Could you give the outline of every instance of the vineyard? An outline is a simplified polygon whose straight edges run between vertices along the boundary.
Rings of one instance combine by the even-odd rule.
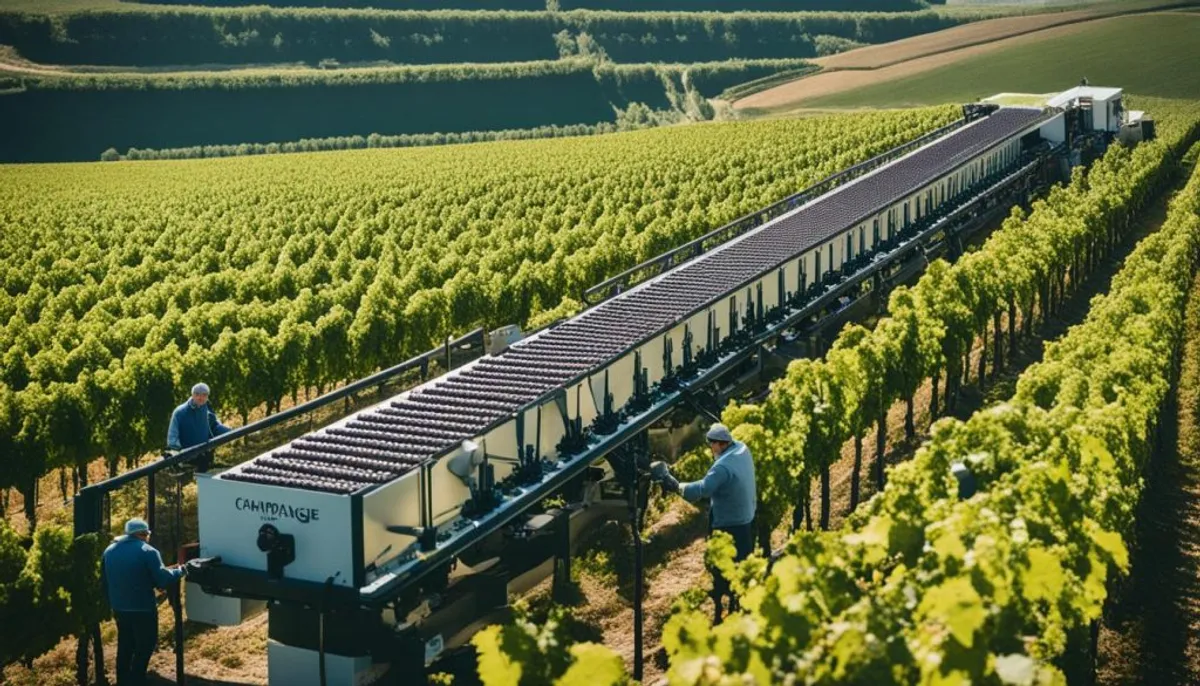
[[[1200,678],[1198,539],[1200,410],[1200,103],[1193,98],[1189,12],[1155,2],[1081,9],[1054,32],[992,46],[979,20],[1025,13],[1023,6],[944,7],[938,0],[0,0],[0,232],[0,684],[84,684],[115,667],[117,629],[101,585],[101,552],[128,516],[147,516],[167,562],[220,555],[190,568],[183,609],[159,600],[155,679],[174,673],[176,644],[193,683],[306,683],[423,682],[469,684],[1044,684],[1189,683]],[[977,90],[1062,90],[1092,67],[1137,96],[1066,101],[1065,111],[951,105],[838,113],[734,108],[746,95],[852,75],[815,58],[952,28],[976,36],[957,48],[940,33],[863,84],[802,99],[805,107],[976,101]],[[667,460],[681,482],[704,479],[713,459],[695,444],[718,417],[754,455],[754,554],[736,563],[732,537],[712,530],[713,513],[653,484],[650,460]],[[171,411],[203,380],[219,417],[235,427],[209,475],[194,472],[195,454],[163,455]],[[1110,120],[1140,109],[1154,119],[1152,141],[1109,141]],[[263,613],[215,627],[204,613],[248,599],[273,598]],[[527,334],[500,354],[473,359],[500,339],[477,335],[511,323]],[[741,600],[727,614],[711,594],[715,569]],[[1121,52],[1141,43],[1153,66]],[[735,234],[708,234],[737,220]]]
[[[502,143],[450,148],[107,166],[27,166],[2,169],[4,288],[0,292],[0,348],[5,349],[0,391],[6,453],[14,455],[5,486],[22,488],[30,497],[36,478],[49,469],[79,467],[103,456],[115,471],[120,462],[161,447],[168,417],[161,411],[201,376],[221,390],[219,403],[243,416],[262,404],[270,408],[308,388],[323,389],[428,349],[446,336],[477,326],[522,323],[544,311],[569,312],[584,289],[609,275],[797,190],[809,183],[952,120],[953,107],[895,113],[690,127],[591,139]]]
[[[768,684],[793,673],[809,683],[875,683],[954,682],[1047,683],[1088,679],[1096,659],[1092,638],[1114,578],[1127,572],[1133,516],[1168,391],[1176,375],[1184,309],[1200,242],[1200,172],[1176,198],[1161,229],[1138,244],[1104,296],[1094,299],[1085,322],[1046,349],[1044,359],[1021,374],[1012,400],[962,420],[941,419],[913,460],[887,470],[878,456],[869,471],[883,489],[836,531],[802,531],[811,479],[822,477],[820,492],[827,496],[829,459],[897,401],[909,401],[922,380],[932,377],[936,407],[940,379],[950,406],[961,383],[972,374],[968,355],[976,338],[997,367],[1036,321],[1050,316],[1096,264],[1118,245],[1137,210],[1169,181],[1177,160],[1200,133],[1200,115],[1192,104],[1157,102],[1156,109],[1171,111],[1162,142],[1116,150],[1035,205],[1028,216],[1016,214],[978,250],[952,265],[934,263],[914,288],[895,291],[887,316],[872,329],[847,327],[824,360],[795,362],[762,405],[733,405],[722,417],[754,452],[762,502],[758,524],[769,532],[792,510],[797,533],[768,570],[760,557],[735,566],[729,542],[710,544],[710,559],[741,589],[744,610],[718,625],[685,605],[662,629],[672,682],[711,684],[730,677]],[[578,664],[599,672],[608,658],[601,648],[573,648],[570,656],[531,646],[519,624],[480,636],[480,674],[487,684],[511,683],[528,669],[555,677]],[[966,491],[954,475],[954,466],[970,471],[974,485]],[[977,375],[983,377],[987,355],[981,353]],[[829,521],[825,497],[819,520]]]

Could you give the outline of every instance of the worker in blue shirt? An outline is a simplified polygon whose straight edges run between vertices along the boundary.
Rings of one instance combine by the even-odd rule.
[[[754,546],[753,523],[757,501],[754,466],[751,454],[747,446],[733,438],[727,427],[719,423],[713,425],[705,435],[715,460],[703,480],[681,484],[672,476],[666,463],[656,462],[651,465],[651,474],[667,491],[676,492],[691,503],[708,498],[711,503],[709,514],[709,532],[724,531],[732,536],[736,549],[735,560],[739,561],[750,555]],[[730,611],[736,610],[737,603],[728,582],[716,569],[711,569],[714,578],[713,593],[716,620],[721,621],[722,597],[730,596]]]
[[[157,644],[158,632],[158,612],[154,589],[167,587],[186,574],[184,567],[165,568],[159,551],[148,543],[151,533],[146,521],[135,517],[126,523],[123,536],[117,537],[103,554],[101,569],[101,586],[116,618],[118,641],[116,666],[118,686],[137,686],[145,683],[148,664]]]
[[[167,437],[167,445],[169,450],[179,451],[205,442],[211,438],[229,432],[231,429],[220,422],[208,402],[209,388],[205,383],[198,383],[191,389],[191,397],[173,411]],[[208,472],[212,461],[212,452],[208,451],[194,461],[197,472]]]

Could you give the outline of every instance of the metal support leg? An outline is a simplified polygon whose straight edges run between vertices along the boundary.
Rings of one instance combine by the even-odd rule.
[[[154,531],[156,527],[156,481],[154,473],[146,477],[147,487],[146,520],[151,531]]]
[[[86,629],[78,638],[76,658],[76,683],[80,686],[88,686],[89,654],[89,641],[90,635]]]
[[[182,522],[183,512],[183,495],[182,493],[184,480],[188,478],[185,470],[181,470],[175,477],[175,490],[174,515],[172,525],[172,529],[173,539],[177,548],[176,563],[181,563],[184,561],[180,558],[179,551],[185,543],[182,538],[183,534],[183,526]]]
[[[640,528],[641,516],[639,498],[641,477],[637,458],[628,460],[630,487],[629,491],[630,523],[634,544],[634,593],[633,602],[634,624],[634,642],[633,679],[640,682],[643,676],[643,588],[644,566],[642,537]]]
[[[557,541],[553,572],[552,592],[555,602],[566,603],[570,601],[571,575],[571,547],[570,524],[570,511],[564,508],[556,515],[554,525],[557,529],[555,534]]]
[[[96,665],[96,674],[95,682],[96,686],[108,686],[107,678],[104,666],[105,664],[100,626],[97,622],[89,628],[93,652],[93,658]]]
[[[174,621],[174,647],[176,683],[181,686],[187,682],[184,669],[184,639],[183,612],[181,598],[181,582],[177,581],[167,588],[168,601],[172,609]]]

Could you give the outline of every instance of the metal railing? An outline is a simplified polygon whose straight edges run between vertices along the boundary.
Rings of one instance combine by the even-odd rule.
[[[965,125],[968,121],[964,117],[830,176],[768,206],[745,215],[710,232],[630,268],[586,290],[583,295],[583,301],[589,305],[596,305],[669,270],[764,224],[850,180],[857,178]]]
[[[426,377],[430,362],[441,359],[445,361],[447,370],[452,368],[452,350],[477,342],[481,353],[484,347],[482,328],[478,328],[457,339],[449,340],[442,346],[307,401],[243,426],[159,460],[106,480],[85,487],[75,496],[74,521],[76,535],[98,531],[99,517],[88,517],[99,503],[100,496],[136,480],[149,477],[165,469],[193,461],[203,454],[220,446],[257,433],[293,418],[309,413],[371,387],[380,385],[403,373],[420,368]]]
[[[73,520],[75,536],[98,532],[103,529],[105,496],[126,485],[145,479],[147,483],[147,518],[153,521],[156,497],[154,476],[165,470],[192,462],[218,447],[261,432],[294,418],[305,415],[374,386],[380,386],[405,373],[420,368],[422,381],[427,380],[431,363],[440,362],[446,371],[484,355],[486,348],[483,328],[478,328],[454,340],[449,339],[437,348],[307,401],[230,431],[207,441],[109,479],[84,487],[74,498]],[[175,632],[176,678],[178,683],[184,683],[182,635],[182,609],[180,605],[179,590],[177,586],[166,591],[175,617]],[[77,658],[78,684],[86,686],[90,656],[87,646],[89,640],[100,635],[97,626],[82,633]],[[468,348],[472,354],[456,365],[454,352]],[[97,672],[103,675],[102,650],[97,646],[96,659],[99,664]],[[104,678],[98,677],[98,683],[105,683]],[[150,527],[154,528],[155,522],[149,521]]]

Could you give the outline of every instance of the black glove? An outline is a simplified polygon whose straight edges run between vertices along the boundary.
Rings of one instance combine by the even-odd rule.
[[[657,461],[650,464],[650,470],[652,478],[660,483],[664,491],[673,492],[679,492],[680,488],[679,482],[671,475],[668,466],[663,462]]]

